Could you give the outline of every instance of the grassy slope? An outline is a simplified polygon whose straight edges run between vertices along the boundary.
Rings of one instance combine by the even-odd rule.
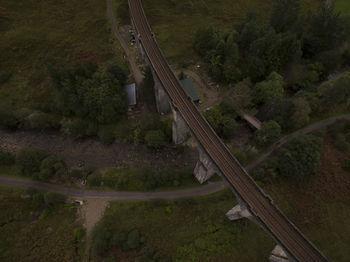
[[[238,0],[234,1],[222,0],[194,0],[190,1],[184,0],[165,1],[161,0],[144,0],[143,2],[146,14],[159,43],[161,48],[168,59],[170,63],[175,63],[180,64],[190,62],[195,63],[198,59],[193,50],[192,45],[195,34],[199,28],[211,25],[221,30],[225,30],[233,24],[243,20],[247,12],[253,10],[260,14],[262,14],[263,18],[267,18],[274,1],[272,0],[263,1],[259,0]],[[303,10],[310,8],[315,8],[318,4],[318,0],[301,0]]]
[[[13,74],[10,80],[0,87],[0,100],[2,104],[18,107],[24,107],[33,102],[50,102],[53,98],[53,93],[45,64],[51,61],[57,61],[73,63],[83,60],[86,56],[103,64],[108,61],[121,59],[120,51],[113,45],[106,10],[106,1],[92,0],[38,0],[14,1],[0,0],[0,33],[1,37],[0,46],[0,71],[5,71]]]
[[[74,244],[74,236],[73,231],[79,225],[76,221],[76,209],[72,206],[63,206],[55,208],[45,216],[39,218],[40,214],[43,214],[41,210],[34,207],[29,199],[21,199],[21,190],[7,187],[0,187],[0,245],[0,261],[75,261],[79,258],[77,255]]]
[[[348,0],[336,0],[335,3],[335,10],[336,10],[342,13],[343,14],[349,14],[350,16],[350,1]]]
[[[146,238],[146,245],[155,247],[164,253],[177,258],[181,261],[267,261],[268,256],[274,245],[272,239],[258,227],[247,220],[229,222],[224,215],[234,204],[235,200],[228,194],[220,192],[210,196],[197,198],[193,204],[180,205],[173,201],[165,202],[161,205],[155,205],[149,202],[112,202],[110,208],[106,211],[104,220],[111,221],[113,229],[126,230],[138,228]],[[345,262],[350,260],[350,225],[347,221],[350,214],[350,174],[340,168],[340,164],[343,159],[350,156],[339,151],[326,139],[322,160],[322,171],[308,179],[300,181],[284,179],[265,186],[265,191],[270,194],[280,208],[301,230],[331,261]]]
[[[137,227],[146,239],[146,246],[152,246],[162,253],[173,257],[174,261],[258,261],[262,261],[267,257],[268,253],[273,247],[272,239],[261,229],[254,224],[244,220],[230,223],[224,215],[236,202],[229,191],[225,191],[209,196],[195,198],[193,203],[185,204],[180,204],[176,201],[146,202],[137,201],[131,202],[123,202],[117,201],[111,202],[110,207],[106,210],[104,220],[109,221],[112,225],[111,229],[128,231]],[[132,253],[131,256],[128,261],[132,261]]]

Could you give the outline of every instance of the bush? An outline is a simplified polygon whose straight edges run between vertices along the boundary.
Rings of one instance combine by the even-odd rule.
[[[350,172],[350,159],[347,158],[343,160],[341,165],[343,169],[349,172]]]
[[[105,172],[103,179],[104,185],[109,187],[112,188],[116,188],[118,184],[118,174],[119,170],[116,168],[111,168]]]
[[[88,176],[87,182],[88,186],[95,187],[101,186],[102,178],[101,174],[97,173],[95,173]]]
[[[141,240],[139,231],[136,229],[135,229],[130,232],[129,233],[127,238],[127,242],[126,242],[129,249],[135,249],[139,248],[140,244],[141,244]]]
[[[86,132],[88,128],[88,122],[84,120],[80,119],[72,119],[74,120],[70,120],[63,122],[62,127],[64,133],[70,136],[74,139],[77,139],[82,138],[86,136]]]
[[[165,142],[165,136],[162,130],[150,130],[152,131],[148,131],[145,136],[145,139],[147,146],[154,148],[159,148],[163,146],[164,146]]]
[[[110,241],[110,245],[114,245],[119,247],[123,247],[126,242],[127,238],[127,234],[124,232],[117,232],[115,233],[114,233]]]
[[[46,154],[40,150],[25,147],[20,150],[16,157],[16,163],[19,167],[23,175],[32,177],[38,174],[40,170],[40,166],[43,159],[45,158]]]
[[[301,178],[318,171],[320,167],[320,159],[322,147],[322,138],[311,135],[302,135],[288,142],[282,150],[279,155],[278,164],[278,168],[281,174],[282,175],[290,177],[297,177]]]
[[[15,157],[11,154],[7,152],[0,151],[0,165],[13,165],[15,161]]]
[[[262,146],[266,146],[276,141],[280,138],[281,134],[281,129],[280,125],[276,122],[272,120],[271,121],[263,122],[261,126],[261,129],[256,132],[256,136],[255,137],[258,145]]]
[[[92,236],[92,250],[93,250],[95,254],[100,255],[108,250],[111,234],[110,232],[106,230],[103,224],[99,224],[93,229]]]
[[[81,170],[77,169],[74,169],[70,171],[70,177],[74,179],[79,180],[84,178],[84,174]]]
[[[44,200],[46,205],[51,206],[58,204],[64,203],[66,199],[67,198],[63,195],[53,192],[48,192],[44,194]]]
[[[114,131],[112,127],[101,127],[98,132],[98,136],[101,142],[105,144],[109,144],[113,143],[115,138]]]
[[[2,108],[1,110],[0,108],[0,127],[5,128],[13,129],[17,128],[19,122],[18,121],[18,120],[13,112],[7,109],[7,110]]]
[[[60,118],[46,113],[40,112],[34,112],[27,117],[26,121],[29,128],[36,129],[47,129],[51,128],[56,129],[60,127]]]
[[[10,78],[12,74],[8,72],[0,72],[0,85],[6,83]]]
[[[345,152],[349,151],[350,145],[346,140],[346,137],[342,134],[338,134],[336,137],[334,144],[336,148],[344,152]]]
[[[45,180],[49,179],[55,175],[59,176],[60,177],[64,176],[66,174],[67,170],[65,163],[60,159],[54,156],[50,156],[46,158],[41,162],[41,163],[39,175],[39,179],[41,180]]]

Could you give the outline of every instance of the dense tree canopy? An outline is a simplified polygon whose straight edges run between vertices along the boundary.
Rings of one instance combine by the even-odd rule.
[[[284,147],[279,155],[278,167],[281,174],[285,176],[292,177],[297,177],[301,178],[313,173],[319,170],[320,166],[320,159],[322,147],[322,138],[312,135],[303,135],[294,139],[288,143]]]
[[[127,104],[126,99],[126,95],[122,87],[126,79],[126,75],[118,65],[113,64],[103,69],[91,64],[87,64],[76,68],[69,68],[61,67],[59,68],[49,67],[50,72],[54,88],[57,90],[59,107],[64,114],[71,115],[97,122],[102,124],[115,122],[123,115],[126,110]]]

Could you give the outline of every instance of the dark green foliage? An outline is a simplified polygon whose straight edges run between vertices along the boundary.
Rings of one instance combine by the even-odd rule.
[[[343,62],[344,64],[349,66],[350,64],[350,47],[347,48],[343,51],[342,56]]]
[[[65,164],[62,160],[58,158],[53,156],[50,156],[46,158],[41,162],[40,171],[38,177],[41,180],[47,180],[51,178],[56,175],[57,177],[61,177],[61,178],[67,174],[67,168]]]
[[[94,174],[89,175],[87,179],[87,185],[91,187],[97,187],[101,185],[102,179],[102,175],[98,173],[94,173]]]
[[[13,165],[15,161],[15,157],[11,154],[7,152],[0,151],[0,165]]]
[[[74,139],[78,139],[83,138],[87,135],[87,131],[89,124],[87,121],[80,119],[73,119],[63,122],[62,127],[64,133],[68,135]]]
[[[115,246],[123,247],[123,246],[127,239],[127,234],[124,232],[115,232],[112,237],[110,241],[110,245]]]
[[[267,78],[266,80],[258,83],[254,86],[252,95],[254,103],[258,104],[263,103],[267,103],[280,100],[283,96],[284,92],[284,84],[283,77],[276,73],[277,72],[272,72]]]
[[[330,50],[332,51],[327,51],[323,52],[318,55],[317,60],[323,67],[323,74],[326,76],[331,73],[336,71],[342,64],[342,57],[340,52],[335,50]]]
[[[65,196],[54,192],[48,192],[44,194],[44,200],[46,205],[51,206],[52,206],[63,203],[65,202],[66,198]]]
[[[112,74],[115,78],[119,80],[119,81],[122,86],[124,85],[126,80],[127,80],[127,75],[124,71],[119,65],[114,63],[115,64],[112,64],[108,65],[106,70],[107,72]]]
[[[279,155],[278,166],[281,175],[289,177],[302,178],[307,176],[318,171],[320,167],[320,159],[322,147],[322,138],[311,135],[303,135],[294,139],[285,145],[285,146],[281,151]]]
[[[135,249],[139,248],[139,247],[141,243],[141,239],[139,231],[136,229],[135,229],[128,233],[127,240],[127,242],[126,242],[129,249]]]
[[[289,99],[282,99],[282,100],[269,104],[270,109],[267,115],[267,119],[276,121],[281,127],[283,130],[287,130],[293,127],[293,123],[289,120],[294,112],[294,106],[291,100]]]
[[[115,139],[115,136],[113,127],[107,126],[103,126],[102,128],[101,126],[98,132],[98,137],[101,142],[108,145],[109,144],[113,143]]]
[[[165,143],[165,136],[163,131],[161,130],[151,130],[147,132],[145,136],[145,141],[147,145],[148,146],[154,148],[158,148],[162,147]]]
[[[55,129],[60,127],[60,117],[55,116],[47,113],[39,112],[34,112],[27,117],[25,121],[25,126],[29,128],[36,129],[47,129],[51,128]]]
[[[310,91],[314,89],[315,88],[315,84],[319,81],[321,76],[324,72],[324,70],[323,65],[319,63],[314,63],[316,64],[310,64],[305,68],[307,69],[300,71],[302,72],[296,72],[288,81],[288,85],[293,91],[306,90]]]
[[[350,72],[348,72],[332,80],[328,81],[321,85],[318,90],[318,95],[320,98],[321,102],[321,106],[323,110],[329,110],[330,108],[346,102],[350,96],[350,88],[349,90],[350,82]]]
[[[311,57],[324,51],[330,50],[334,48],[345,40],[349,36],[344,35],[345,29],[339,14],[335,12],[333,8],[322,7],[319,12],[312,13],[308,19],[307,24],[305,31],[303,35],[303,45],[302,49],[305,57]]]
[[[75,169],[71,170],[69,175],[71,179],[72,178],[78,180],[83,179],[84,177],[84,173],[79,169]]]
[[[109,242],[112,235],[111,232],[108,231],[103,224],[99,223],[93,230],[92,235],[92,249],[95,254],[100,255],[104,253],[108,250],[109,246]]]
[[[225,138],[229,138],[233,136],[234,133],[237,126],[237,124],[235,120],[235,113],[231,111],[231,108],[226,104],[222,104],[214,106],[214,107],[209,110],[205,111],[204,114],[205,117],[209,123],[219,136],[221,136]]]
[[[347,158],[343,160],[341,165],[343,169],[349,172],[350,172],[350,159]]]
[[[270,23],[272,27],[277,31],[275,32],[284,32],[288,31],[292,28],[294,27],[295,23],[297,23],[299,17],[300,5],[299,0],[276,0],[275,3],[273,10],[270,17]]]
[[[256,141],[259,146],[266,146],[271,144],[279,139],[281,135],[281,129],[280,125],[276,122],[272,120],[266,122],[262,122],[261,129],[257,131],[255,137]]]
[[[3,108],[0,108],[0,128],[6,128],[13,129],[17,128],[18,124],[19,124],[18,120],[15,115],[11,110]]]
[[[97,122],[102,124],[115,122],[120,119],[125,112],[127,107],[125,92],[122,87],[126,77],[124,72],[115,64],[109,66],[107,69],[99,68],[92,64],[86,64],[73,69],[64,67],[58,68],[49,67],[49,70],[54,88],[57,90],[60,110],[66,115],[71,115]]]
[[[349,142],[350,142],[350,138],[348,139],[348,135],[350,131],[350,121],[348,120],[338,120],[333,124],[329,126],[328,126],[327,130],[329,135],[334,139],[340,134],[346,134],[346,137]]]
[[[0,85],[6,83],[10,78],[12,74],[8,72],[0,72]]]
[[[260,165],[256,168],[250,173],[251,175],[256,181],[261,182],[267,182],[272,180],[278,176],[278,169],[277,171],[278,163],[278,158],[271,158],[265,161]]]
[[[19,167],[23,175],[32,177],[33,176],[37,176],[40,171],[41,161],[45,158],[46,154],[40,150],[25,147],[20,150],[16,157],[16,163]]]

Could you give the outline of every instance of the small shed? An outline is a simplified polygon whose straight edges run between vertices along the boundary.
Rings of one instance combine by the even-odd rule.
[[[136,87],[135,83],[133,83],[131,84],[126,85],[125,84],[124,89],[127,95],[127,98],[128,106],[135,106],[136,104]]]
[[[200,100],[194,86],[193,80],[190,78],[187,78],[180,80],[180,82],[187,95],[193,99],[191,100],[195,103],[199,103]]]

